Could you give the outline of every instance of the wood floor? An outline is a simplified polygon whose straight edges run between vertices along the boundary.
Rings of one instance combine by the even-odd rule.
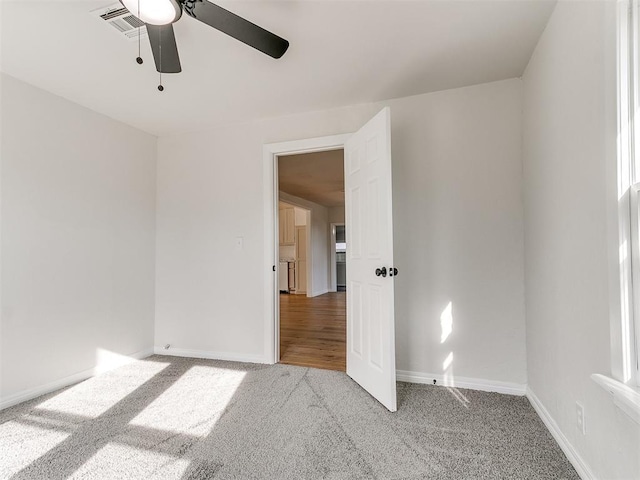
[[[334,292],[311,298],[301,295],[280,294],[280,363],[341,371],[346,371],[346,292]]]

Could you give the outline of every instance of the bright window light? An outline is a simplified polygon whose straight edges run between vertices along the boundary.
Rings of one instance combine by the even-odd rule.
[[[442,366],[444,371],[447,371],[452,364],[453,362],[453,352],[450,352],[443,363],[443,365]]]
[[[470,401],[461,391],[454,387],[446,387],[447,389],[458,402],[464,407],[468,409],[471,402]]]
[[[8,421],[0,425],[0,450],[2,454],[2,461],[0,461],[0,478],[6,479],[10,478],[55,447],[68,437],[70,433],[28,425],[17,421]]]
[[[109,443],[100,449],[75,472],[74,477],[81,478],[157,478],[158,471],[162,469],[163,478],[183,479],[191,461],[187,458],[176,458],[170,455],[144,448],[138,448],[128,445]]]
[[[111,377],[98,375],[63,391],[38,405],[36,411],[48,411],[64,413],[90,418],[95,418],[108,410],[153,377],[166,368],[170,364],[152,361],[140,360],[131,366],[131,374],[126,377],[126,381],[121,382],[117,388],[105,388],[105,385],[110,385]],[[82,400],[88,396],[92,398],[92,403]]]
[[[444,343],[452,332],[453,325],[452,304],[450,301],[443,311],[440,318],[441,326],[441,343]]]
[[[202,366],[193,366],[186,373],[134,418],[129,424],[133,427],[143,427],[150,429],[169,431],[175,434],[180,433],[203,437],[209,434],[240,386],[247,372],[242,371],[221,369]]]
[[[620,313],[612,325],[612,375],[619,381],[630,384],[640,385],[640,283],[640,206],[638,200],[640,189],[640,51],[638,40],[640,36],[640,2],[636,0],[621,0],[618,4],[618,146],[617,164],[618,198],[618,273],[620,284]]]

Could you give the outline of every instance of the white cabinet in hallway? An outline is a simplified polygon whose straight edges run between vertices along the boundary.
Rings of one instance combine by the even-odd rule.
[[[285,208],[279,209],[279,245],[295,245],[295,213],[294,208],[290,208]]]

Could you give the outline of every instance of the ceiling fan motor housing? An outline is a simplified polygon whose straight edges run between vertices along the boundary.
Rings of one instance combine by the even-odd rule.
[[[128,9],[130,13],[145,23],[155,25],[165,25],[174,23],[182,17],[182,8],[180,0],[120,0],[124,7]]]

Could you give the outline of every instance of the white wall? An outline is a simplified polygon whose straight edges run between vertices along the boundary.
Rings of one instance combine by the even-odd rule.
[[[613,405],[608,395],[590,380],[591,373],[611,373],[609,318],[610,303],[618,301],[618,292],[608,284],[610,266],[616,269],[617,249],[615,242],[608,243],[608,230],[613,224],[615,238],[616,193],[615,174],[608,174],[616,166],[615,2],[559,2],[524,74],[524,111],[523,132],[525,221],[527,346],[529,387],[594,478],[611,479],[640,478],[640,428]],[[576,427],[576,400],[584,404],[587,434],[583,436]]]
[[[339,224],[345,222],[345,209],[343,205],[339,207],[329,207],[329,223],[335,223]]]
[[[1,94],[2,140],[1,218],[2,318],[1,361],[3,368],[0,390],[4,402],[25,392],[108,363],[113,354],[127,355],[147,350],[152,346],[154,313],[155,202],[155,171],[156,141],[153,137],[2,74]]]
[[[396,280],[397,364],[400,370],[421,371],[520,384],[526,383],[523,278],[523,245],[520,148],[521,85],[519,80],[510,80],[391,102],[392,118],[394,225],[394,255],[399,274]],[[450,301],[452,305],[453,331],[442,343],[441,319]],[[442,366],[451,352],[454,360],[448,370]]]
[[[355,131],[385,105],[391,105],[392,119],[395,260],[400,273],[396,281],[397,364],[399,369],[443,375],[443,361],[453,351],[453,375],[522,384],[526,383],[523,284],[523,235],[521,193],[521,81],[510,80],[386,102],[283,117],[208,131],[159,139],[158,172],[156,346],[170,343],[179,348],[226,354],[226,358],[264,360],[263,302],[246,300],[264,297],[264,269],[272,268],[263,250],[263,144]],[[453,305],[453,333],[441,344],[440,315],[450,301]],[[244,236],[244,251],[234,251],[232,239]]]

